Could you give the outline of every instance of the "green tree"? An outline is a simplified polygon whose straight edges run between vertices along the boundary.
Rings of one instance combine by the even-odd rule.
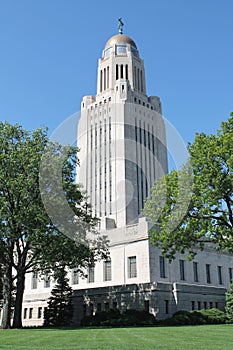
[[[59,327],[66,326],[70,326],[72,321],[73,312],[72,293],[73,293],[72,289],[69,285],[69,281],[65,274],[67,274],[64,268],[61,268],[57,275],[57,282],[54,288],[52,289],[50,299],[49,297],[48,305],[45,311],[44,316],[44,326],[54,326]]]
[[[226,313],[228,321],[233,322],[233,283],[231,283],[230,288],[227,292],[226,295]]]
[[[18,328],[22,326],[22,303],[26,273],[34,271],[52,271],[66,264],[70,267],[77,266],[86,266],[105,254],[105,244],[96,240],[86,241],[86,230],[93,231],[97,220],[91,216],[90,208],[86,202],[86,198],[75,181],[75,173],[78,163],[77,154],[78,148],[69,146],[63,148],[61,145],[49,143],[46,129],[40,129],[30,132],[17,125],[13,126],[6,122],[0,124],[0,259],[1,279],[3,287],[3,307],[2,328],[10,328],[13,286],[15,285],[15,294],[13,327]],[[47,200],[56,215],[48,215],[44,205]],[[45,166],[41,170],[41,161],[44,157]],[[57,187],[62,192],[57,196]],[[61,193],[67,201],[61,199]],[[67,229],[67,235],[63,235],[65,229]],[[67,207],[71,208],[67,214]],[[69,239],[73,237],[73,242]]]
[[[221,127],[215,135],[197,134],[193,143],[188,145],[188,149],[190,154],[190,161],[182,170],[174,170],[156,183],[153,189],[151,198],[146,200],[144,214],[149,217],[154,225],[151,230],[151,240],[152,244],[159,246],[168,258],[173,259],[177,252],[189,251],[191,258],[195,253],[197,248],[203,249],[205,242],[214,243],[217,248],[227,250],[233,253],[233,140],[233,113],[226,122],[221,122]]]

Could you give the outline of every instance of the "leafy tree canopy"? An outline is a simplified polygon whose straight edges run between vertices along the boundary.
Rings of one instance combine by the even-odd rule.
[[[147,199],[145,205],[144,214],[149,217],[153,226],[150,231],[151,237],[151,243],[160,247],[164,255],[171,259],[175,257],[176,252],[181,252],[188,251],[192,258],[199,247],[203,249],[205,243],[214,243],[217,248],[233,252],[233,113],[226,122],[222,122],[220,128],[215,135],[197,134],[193,143],[188,145],[190,160],[181,170],[174,170],[155,183],[151,198]]]
[[[99,239],[87,239],[87,232],[94,231],[98,219],[92,217],[91,211],[84,194],[75,181],[75,172],[78,167],[77,148],[72,146],[63,147],[58,144],[53,144],[49,142],[46,129],[39,129],[32,132],[27,131],[18,125],[11,125],[6,122],[0,124],[0,267],[4,298],[3,303],[3,327],[9,327],[10,320],[11,294],[16,281],[16,295],[13,326],[20,327],[25,274],[32,271],[56,271],[61,266],[77,267],[82,268],[102,257],[106,256],[106,241]],[[49,203],[48,208],[45,203]]]

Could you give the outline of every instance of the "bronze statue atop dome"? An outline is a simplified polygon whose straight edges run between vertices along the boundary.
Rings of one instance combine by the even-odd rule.
[[[122,18],[118,18],[118,30],[119,34],[123,34],[123,30],[124,22],[123,24]]]

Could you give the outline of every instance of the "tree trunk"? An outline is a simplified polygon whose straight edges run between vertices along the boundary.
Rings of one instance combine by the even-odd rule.
[[[13,324],[13,328],[22,328],[22,309],[23,297],[25,285],[25,273],[20,271],[18,271],[18,274],[16,288],[16,295],[14,313]]]
[[[11,317],[12,289],[12,270],[11,266],[5,266],[3,270],[2,280],[3,288],[3,302],[2,315],[1,326],[4,330],[11,327]]]

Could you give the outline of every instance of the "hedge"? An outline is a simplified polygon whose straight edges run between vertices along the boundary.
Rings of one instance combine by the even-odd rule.
[[[157,322],[154,316],[146,311],[136,310],[127,310],[121,313],[117,310],[111,310],[107,311],[99,312],[92,316],[85,316],[82,320],[81,325],[84,326],[144,326],[149,325],[151,326],[156,324]]]
[[[165,325],[193,325],[214,324],[221,324],[226,322],[227,318],[226,319],[226,314],[218,309],[213,308],[211,309],[205,309],[197,311],[193,311],[189,312],[190,311],[181,310],[175,313],[174,314],[171,318],[166,319],[160,322],[160,324]]]

